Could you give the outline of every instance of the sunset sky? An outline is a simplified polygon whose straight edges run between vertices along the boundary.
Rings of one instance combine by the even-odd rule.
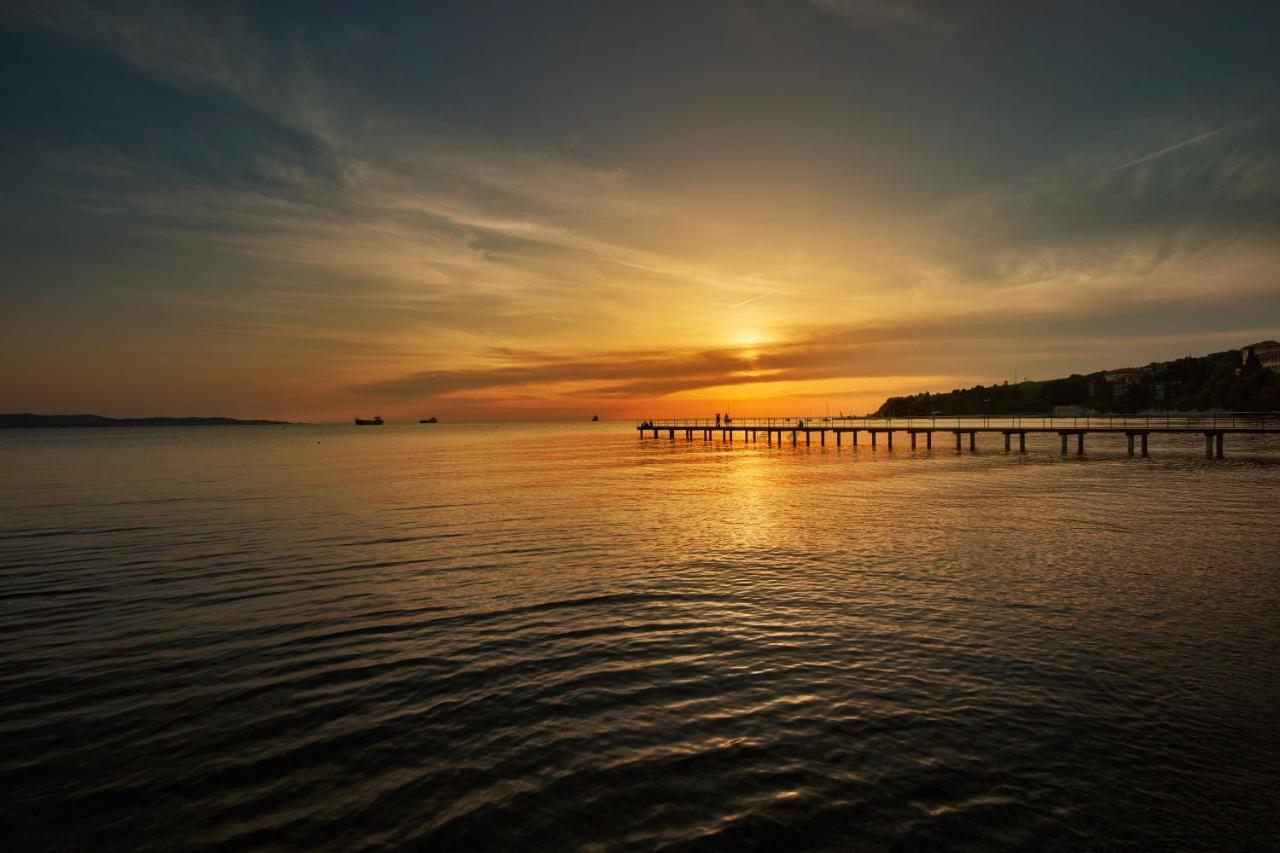
[[[9,3],[0,12],[0,188],[0,411],[348,420],[355,415],[447,419],[747,415],[866,412],[892,394],[1104,369],[1236,347],[1280,332],[1280,6],[1248,3],[891,3],[884,0],[528,3]]]

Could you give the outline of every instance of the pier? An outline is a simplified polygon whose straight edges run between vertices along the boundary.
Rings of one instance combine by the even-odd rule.
[[[1280,412],[1222,412],[1218,413],[1161,413],[1130,415],[1053,416],[1043,415],[977,416],[769,418],[699,419],[649,419],[636,422],[640,437],[694,440],[732,442],[736,439],[757,443],[762,436],[767,445],[813,445],[815,437],[819,446],[826,447],[829,434],[837,447],[859,445],[859,436],[865,434],[871,447],[893,451],[895,433],[907,435],[911,450],[917,450],[922,437],[925,450],[933,449],[934,433],[951,434],[956,452],[976,452],[978,433],[1001,433],[1005,453],[1013,452],[1013,439],[1017,437],[1017,453],[1027,453],[1027,434],[1044,433],[1059,435],[1062,455],[1084,455],[1086,435],[1125,434],[1128,456],[1149,456],[1151,435],[1204,434],[1206,458],[1223,459],[1226,435],[1280,435]]]

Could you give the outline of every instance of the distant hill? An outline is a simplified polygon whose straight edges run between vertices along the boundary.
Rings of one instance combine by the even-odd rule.
[[[1030,413],[1050,413],[1058,406],[1076,406],[1103,412],[1236,410],[1240,411],[1280,411],[1280,372],[1262,366],[1254,353],[1245,361],[1240,350],[1230,350],[1197,357],[1188,356],[1174,361],[1152,363],[1140,368],[1126,368],[1042,381],[1028,381],[960,389],[939,393],[925,393],[887,399],[875,414],[882,416],[967,415]]]
[[[120,419],[88,414],[62,415],[43,415],[23,413],[19,414],[0,414],[0,428],[56,428],[79,427],[135,427],[158,426],[229,426],[252,425],[282,425],[290,422],[259,419],[245,420],[221,417],[160,417]]]

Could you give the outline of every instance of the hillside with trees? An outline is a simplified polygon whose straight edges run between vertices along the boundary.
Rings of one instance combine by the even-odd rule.
[[[1100,412],[1181,411],[1280,411],[1280,373],[1261,365],[1255,354],[1243,361],[1241,350],[1231,350],[1198,357],[1189,356],[1173,361],[1151,363],[1144,367],[1072,375],[1058,379],[978,386],[939,393],[926,393],[890,398],[874,413],[881,416],[970,415],[1029,413],[1052,413],[1056,407],[1079,407]]]

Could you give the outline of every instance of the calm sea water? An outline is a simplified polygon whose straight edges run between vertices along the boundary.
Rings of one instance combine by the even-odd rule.
[[[1085,459],[1059,457],[1054,435],[1006,457],[997,435],[970,453],[775,446],[638,439],[628,424],[355,426],[12,431],[0,435],[0,819],[7,849],[253,847],[611,850],[658,849],[1276,849],[1280,830],[1280,444],[1229,437],[1225,461],[1204,461],[1201,438],[1153,437],[1151,459],[1126,459],[1121,439],[1091,439]]]

